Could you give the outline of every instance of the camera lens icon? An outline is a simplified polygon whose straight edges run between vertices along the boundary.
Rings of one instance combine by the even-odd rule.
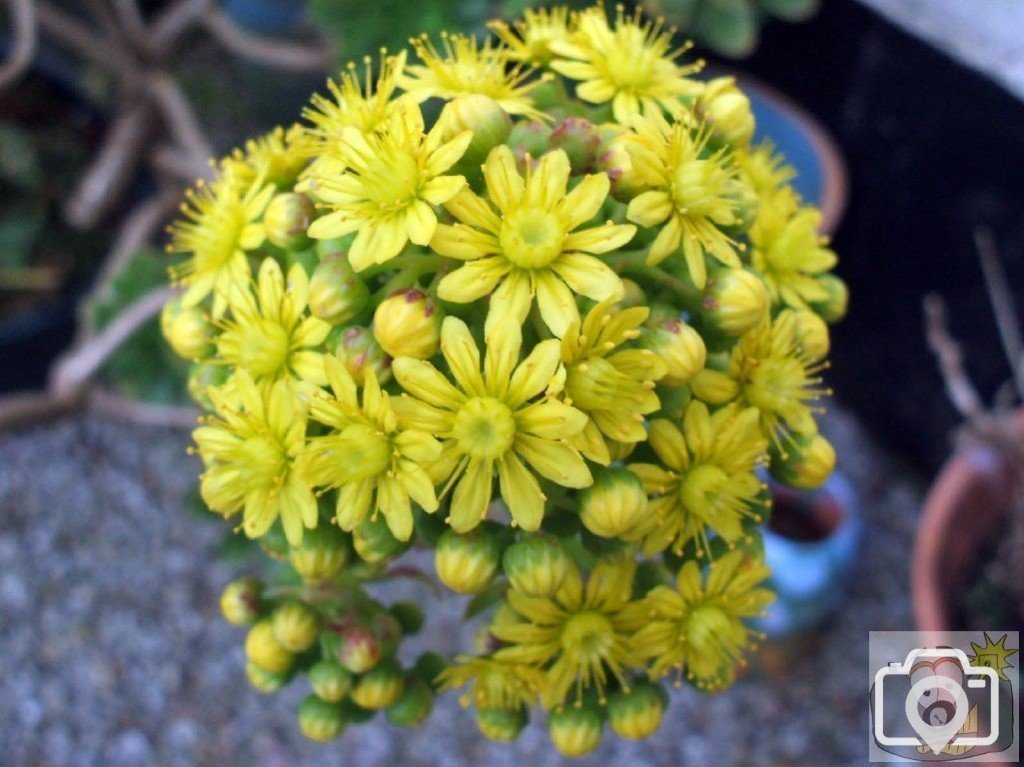
[[[905,713],[908,723],[921,739],[933,752],[938,753],[955,738],[968,717],[969,703],[963,686],[948,673],[939,672],[926,675],[914,681],[905,701]],[[912,672],[911,679],[916,675]]]

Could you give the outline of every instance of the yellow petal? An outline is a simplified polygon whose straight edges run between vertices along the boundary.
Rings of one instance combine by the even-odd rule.
[[[258,275],[258,296],[262,315],[268,319],[278,321],[281,317],[281,306],[284,289],[284,277],[279,265],[273,258],[267,258],[261,263]]]
[[[560,343],[555,339],[549,339],[536,345],[532,351],[514,371],[508,389],[508,405],[515,407],[543,392],[554,378],[561,364],[561,354]]]
[[[636,228],[631,225],[606,225],[571,233],[566,239],[563,245],[564,251],[581,251],[589,253],[605,253],[622,247],[633,238]]]
[[[587,415],[573,407],[553,399],[546,399],[532,404],[516,412],[515,417],[518,431],[549,439],[559,439],[577,435],[586,427],[588,420]]]
[[[463,176],[438,176],[427,182],[419,191],[419,196],[427,202],[433,205],[439,205],[446,204],[462,190],[467,185]]]
[[[573,294],[565,284],[550,272],[541,272],[536,276],[537,286],[537,304],[542,319],[546,325],[556,337],[561,338],[573,323],[578,323],[580,319],[578,308]]]
[[[543,155],[534,171],[528,179],[523,200],[524,205],[547,211],[553,209],[566,195],[566,190],[571,171],[570,163],[566,152],[560,148]]]
[[[488,314],[485,324],[485,334],[489,333],[494,323],[510,317],[520,325],[524,323],[528,315],[532,302],[529,278],[525,272],[514,268],[503,281],[491,296]]]
[[[449,523],[453,530],[462,533],[473,529],[485,518],[491,498],[493,478],[493,462],[489,460],[474,460],[469,462],[453,493],[450,509]]]
[[[426,246],[430,243],[438,223],[436,214],[427,203],[421,200],[415,200],[406,211],[405,226],[408,239],[417,245]]]
[[[499,399],[504,399],[513,373],[519,360],[522,338],[520,326],[512,320],[506,319],[494,324],[487,332],[485,338],[486,349],[484,379],[487,393]]]
[[[480,370],[480,357],[478,348],[466,323],[455,317],[446,317],[443,322],[441,336],[441,351],[459,387],[468,395],[482,396],[485,392],[484,382]]]
[[[392,364],[392,371],[395,378],[405,391],[429,404],[446,409],[454,409],[464,402],[467,397],[457,389],[440,373],[430,363],[412,358],[397,358]]]
[[[340,528],[349,533],[364,520],[369,512],[374,486],[373,479],[363,479],[348,483],[339,488],[336,506],[336,520]]]
[[[572,189],[559,204],[559,209],[565,217],[567,223],[566,230],[572,230],[592,219],[600,210],[608,196],[610,184],[607,174],[601,173],[587,176]],[[573,249],[569,245],[566,249]]]
[[[515,451],[531,465],[542,476],[564,487],[577,488],[587,487],[593,483],[593,478],[584,461],[577,451],[566,444],[518,433],[514,445]]]
[[[462,222],[495,233],[499,232],[501,227],[500,220],[489,203],[474,193],[470,188],[467,187],[445,204],[446,209],[456,218]]]
[[[438,295],[442,300],[460,303],[469,303],[490,294],[498,283],[509,271],[511,267],[507,260],[498,255],[469,262],[442,278],[437,287]]]
[[[699,460],[709,455],[714,447],[714,435],[707,407],[703,402],[693,400],[688,407],[684,416],[683,426],[686,442],[693,454],[695,459]]]
[[[243,520],[243,530],[248,538],[257,538],[263,536],[277,519],[278,513],[276,499],[269,490],[255,490],[246,496]],[[301,539],[301,522],[297,532],[299,539]],[[291,531],[294,537],[296,532],[293,527]],[[288,533],[290,529],[286,528],[285,532]]]
[[[490,234],[462,225],[438,225],[430,244],[431,249],[443,256],[465,261],[476,259],[502,252],[497,238]]]
[[[550,268],[576,293],[598,301],[608,298],[621,297],[624,290],[620,277],[605,264],[591,256],[579,253],[568,253],[560,257]],[[538,289],[538,302],[542,290]]]
[[[648,433],[649,442],[660,459],[669,467],[678,470],[684,469],[689,466],[689,450],[682,434],[676,426],[664,419],[655,419],[649,424]]]
[[[397,477],[405,491],[421,508],[428,512],[433,512],[437,510],[438,504],[433,484],[427,474],[417,463],[407,460],[401,460],[398,466]]]
[[[412,534],[413,520],[409,497],[397,479],[390,477],[385,477],[378,483],[377,492],[377,504],[392,534],[397,540],[404,541],[408,540]]]
[[[544,514],[545,498],[536,479],[513,453],[508,453],[498,461],[499,484],[502,498],[506,504],[515,523],[524,530],[529,532],[536,531],[540,526]]]
[[[644,227],[652,227],[664,221],[674,211],[671,199],[666,192],[659,190],[651,190],[640,194],[630,201],[627,211],[627,219]]]
[[[489,154],[484,166],[484,174],[490,198],[500,210],[504,212],[518,206],[523,197],[525,186],[524,179],[520,176],[516,167],[515,159],[510,148],[505,144],[495,147]]]

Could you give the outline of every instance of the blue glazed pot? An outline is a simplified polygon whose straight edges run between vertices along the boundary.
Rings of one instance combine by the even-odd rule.
[[[754,626],[773,637],[782,637],[809,631],[821,624],[841,603],[846,582],[859,553],[863,524],[863,516],[858,498],[850,481],[841,472],[835,472],[821,489],[810,491],[797,491],[779,486],[771,486],[775,505],[771,526],[763,528],[766,562],[773,570],[768,584],[777,594],[776,601],[768,607],[766,617],[756,620]]]
[[[302,20],[306,4],[300,0],[227,0],[224,5],[225,12],[237,23],[255,32],[268,35],[282,35],[292,32]]]

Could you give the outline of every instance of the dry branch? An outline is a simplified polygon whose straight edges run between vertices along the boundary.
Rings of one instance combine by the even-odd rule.
[[[32,60],[37,43],[38,33],[35,9],[32,0],[7,0],[11,13],[13,37],[13,43],[10,55],[0,68],[0,91],[2,91],[19,79]]]
[[[299,72],[316,72],[325,70],[331,63],[333,51],[324,41],[307,45],[302,45],[264,38],[250,34],[236,25],[221,11],[211,7],[203,17],[202,22],[207,31],[228,50],[240,56],[280,69]]]

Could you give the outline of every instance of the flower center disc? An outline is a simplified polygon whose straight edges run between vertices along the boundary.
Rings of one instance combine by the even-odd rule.
[[[238,353],[240,365],[256,376],[270,376],[281,370],[287,360],[289,349],[289,338],[287,332],[280,324],[267,320],[261,320],[245,325],[238,340]]]
[[[697,215],[707,215],[722,195],[725,181],[720,170],[711,161],[695,159],[682,163],[676,171],[673,186],[673,200],[678,208]]]
[[[511,448],[516,430],[511,410],[503,403],[491,397],[475,397],[468,400],[455,416],[452,432],[461,452],[477,459],[495,459],[501,457]]]
[[[241,455],[236,465],[243,468],[241,478],[245,486],[246,491],[254,486],[263,486],[270,485],[284,470],[287,460],[278,444],[269,438],[261,436],[254,436],[245,440],[238,448]]]
[[[728,483],[728,476],[718,466],[708,465],[698,465],[687,472],[680,482],[680,496],[685,506],[690,512],[703,516],[704,512],[714,508],[714,498],[723,486]]]
[[[503,222],[500,238],[501,247],[507,259],[517,266],[528,269],[545,267],[561,255],[565,234],[565,227],[555,214],[532,208],[524,208],[510,215]]]
[[[567,652],[575,653],[588,660],[600,659],[607,656],[611,650],[614,640],[614,629],[608,618],[597,612],[585,612],[573,616],[567,620],[562,631],[561,638],[562,648]]]
[[[806,378],[803,367],[798,360],[789,358],[764,361],[753,370],[744,389],[746,399],[755,407],[766,412],[778,413],[783,411],[790,405],[800,401]]]

